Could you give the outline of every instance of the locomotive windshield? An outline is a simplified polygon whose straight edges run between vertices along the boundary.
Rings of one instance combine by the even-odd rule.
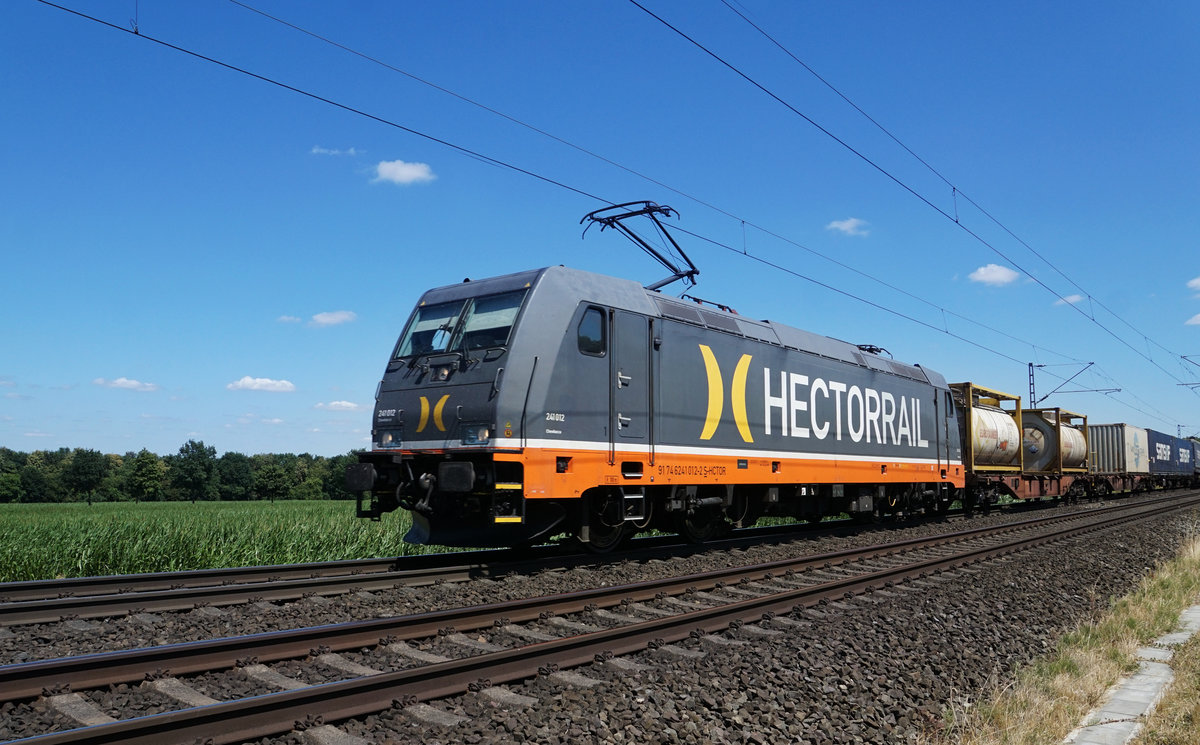
[[[458,300],[418,307],[396,349],[396,358],[418,355],[477,350],[505,346],[526,292],[526,289],[501,294]]]

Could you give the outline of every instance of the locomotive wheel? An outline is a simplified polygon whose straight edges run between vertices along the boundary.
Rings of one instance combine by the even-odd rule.
[[[723,509],[707,507],[698,509],[689,514],[681,513],[675,518],[676,526],[676,531],[690,543],[702,543],[722,534],[728,526],[724,518]]]
[[[615,490],[599,490],[590,494],[588,514],[589,540],[583,544],[586,549],[594,553],[607,553],[617,547],[628,535],[622,512],[622,496]]]

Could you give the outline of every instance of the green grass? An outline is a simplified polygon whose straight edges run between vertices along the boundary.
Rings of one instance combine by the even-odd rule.
[[[376,522],[356,518],[352,501],[282,501],[278,502],[116,503],[37,505],[0,505],[0,581],[7,581],[229,567],[407,555],[429,552],[426,548],[403,543],[402,539],[409,526],[408,512],[397,511]]]

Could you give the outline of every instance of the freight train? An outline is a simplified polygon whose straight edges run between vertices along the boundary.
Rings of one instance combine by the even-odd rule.
[[[376,393],[371,445],[347,471],[347,487],[358,495],[357,515],[373,519],[400,507],[413,513],[406,541],[453,546],[520,546],[566,534],[598,552],[611,549],[636,532],[658,528],[698,542],[773,514],[813,520],[841,512],[859,518],[945,510],[954,501],[986,507],[1003,497],[1072,499],[1197,482],[1197,443],[1126,425],[1089,425],[1083,416],[1057,408],[1022,410],[1019,398],[969,383],[950,384],[932,369],[896,361],[878,347],[848,343],[769,321],[752,320],[721,306],[670,297],[632,281],[556,266],[431,289],[420,298],[393,350]]]

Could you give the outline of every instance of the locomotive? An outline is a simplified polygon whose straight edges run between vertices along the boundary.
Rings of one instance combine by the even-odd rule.
[[[460,546],[517,546],[568,533],[596,551],[608,550],[641,529],[669,530],[697,542],[770,514],[812,519],[844,512],[859,518],[922,509],[945,509],[966,484],[958,403],[942,374],[885,357],[877,347],[855,345],[773,322],[750,320],[728,309],[670,297],[627,280],[556,266],[428,290],[420,299],[395,347],[377,390],[371,448],[347,471],[347,487],[358,494],[358,516],[374,518],[401,507],[413,513],[407,542]]]

